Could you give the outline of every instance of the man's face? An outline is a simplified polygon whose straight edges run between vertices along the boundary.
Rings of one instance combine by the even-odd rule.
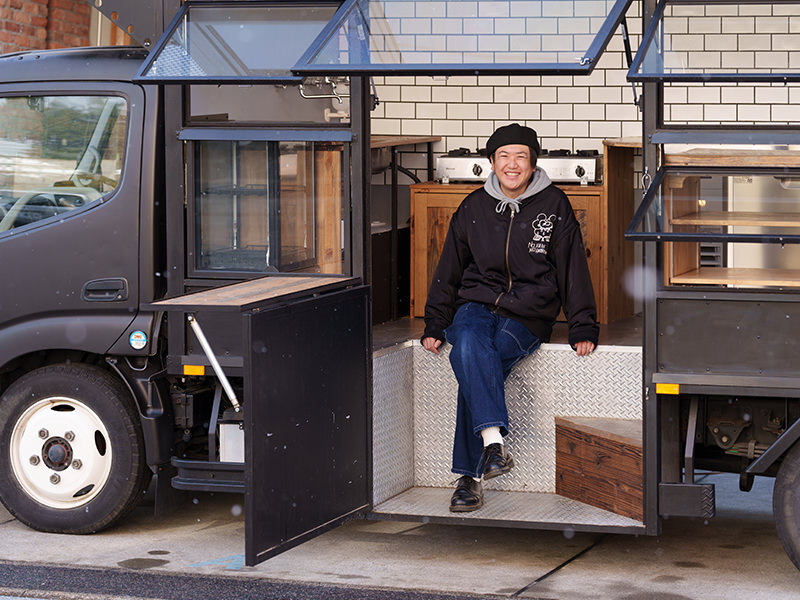
[[[510,198],[515,198],[521,195],[527,187],[534,170],[531,158],[531,150],[527,145],[510,144],[500,147],[495,153],[492,162],[492,168],[498,179],[503,193]]]

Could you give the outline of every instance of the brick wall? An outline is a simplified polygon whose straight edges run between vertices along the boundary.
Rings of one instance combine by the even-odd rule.
[[[22,50],[84,46],[89,44],[89,34],[91,6],[84,0],[5,0],[0,8],[0,54]]]

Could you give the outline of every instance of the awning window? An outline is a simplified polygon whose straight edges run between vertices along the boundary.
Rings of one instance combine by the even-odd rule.
[[[299,80],[290,70],[333,16],[342,2],[318,2],[186,2],[151,52],[134,80],[145,82],[172,82],[227,83],[269,81],[277,82]]]
[[[800,81],[800,0],[767,2],[748,0],[738,2],[730,0],[662,0],[658,5],[628,74],[630,81],[696,81],[701,82],[722,81],[749,82]]]
[[[484,74],[516,73],[525,74],[589,74],[630,6],[630,0],[556,0],[520,1],[347,0],[329,26],[323,31],[293,70],[302,74]]]

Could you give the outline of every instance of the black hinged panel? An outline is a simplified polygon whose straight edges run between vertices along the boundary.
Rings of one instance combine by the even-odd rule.
[[[253,565],[331,528],[369,509],[371,492],[371,397],[368,287],[361,286],[245,314],[245,334],[250,352],[246,353],[245,385],[246,517],[246,563]]]

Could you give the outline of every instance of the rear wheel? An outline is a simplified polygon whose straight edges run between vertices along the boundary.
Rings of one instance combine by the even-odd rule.
[[[0,399],[0,499],[12,515],[29,526],[42,531],[79,534],[96,532],[112,525],[128,512],[140,500],[151,477],[145,462],[145,450],[136,410],[124,385],[105,370],[90,365],[54,365],[35,370],[14,382]]]
[[[786,553],[797,568],[800,569],[800,444],[796,444],[786,455],[778,471],[773,492],[773,515],[778,536]]]

